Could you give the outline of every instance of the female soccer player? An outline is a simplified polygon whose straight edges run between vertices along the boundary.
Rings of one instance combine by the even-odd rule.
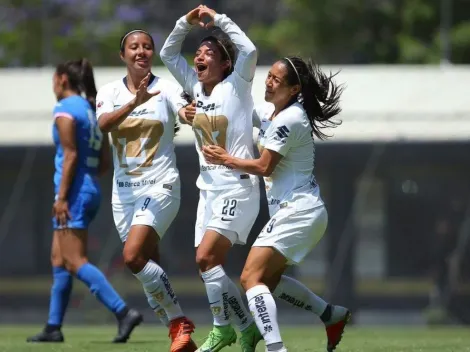
[[[251,89],[257,61],[257,52],[255,46],[236,24],[225,15],[218,14],[213,10],[201,5],[178,20],[174,29],[167,39],[160,53],[162,60],[176,79],[196,102],[196,114],[192,122],[200,164],[200,173],[197,183],[200,193],[195,230],[196,259],[205,285],[211,310],[214,318],[214,327],[199,351],[217,351],[235,342],[237,334],[230,324],[230,314],[242,333],[240,343],[244,352],[255,351],[249,347],[253,339],[258,340],[262,338],[250,315],[245,308],[237,287],[224,272],[223,265],[228,252],[234,244],[245,244],[250,231],[259,212],[259,185],[258,178],[230,168],[207,164],[202,154],[202,146],[212,144],[220,145],[233,155],[246,159],[253,158],[252,132],[253,128],[252,117],[253,104]],[[225,39],[219,36],[210,35],[202,40],[194,58],[195,70],[191,68],[181,54],[181,47],[186,35],[196,25],[207,27],[218,26],[231,39]],[[210,21],[206,26],[202,21],[208,17]],[[238,56],[235,60],[235,45],[238,50]]]
[[[154,43],[150,34],[142,30],[133,30],[123,36],[120,43],[120,55],[127,67],[127,75],[123,78],[107,84],[99,90],[97,98],[97,116],[100,129],[111,134],[113,146],[114,174],[112,205],[115,224],[123,244],[123,257],[126,265],[142,284],[150,306],[170,329],[170,336],[172,340],[171,351],[194,351],[198,348],[191,339],[191,334],[194,330],[194,324],[185,317],[165,272],[159,265],[159,242],[177,215],[180,204],[180,180],[174,151],[175,117],[179,114],[184,123],[184,106],[188,104],[181,96],[182,90],[176,85],[153,75],[151,71],[152,60],[154,56]]]
[[[295,279],[282,275],[288,265],[299,264],[322,237],[327,227],[327,212],[320,196],[320,190],[314,176],[315,147],[313,137],[327,138],[321,129],[325,127],[335,127],[338,123],[330,120],[340,112],[339,101],[342,90],[335,85],[331,76],[324,75],[320,69],[310,61],[308,63],[297,57],[288,57],[278,61],[271,67],[266,80],[265,100],[271,104],[264,104],[254,112],[254,120],[260,120],[259,144],[260,148],[260,159],[247,160],[234,156],[217,146],[208,146],[203,149],[204,155],[208,162],[240,170],[251,174],[264,176],[271,219],[266,225],[254,243],[242,272],[241,281],[257,325],[264,337],[268,351],[285,352],[277,321],[277,310],[272,294],[303,309],[316,313],[325,324],[328,339],[327,350],[332,352],[339,342],[344,329],[350,317],[350,313],[346,308],[328,304]]]
[[[72,274],[87,285],[92,293],[111,311],[117,316],[119,326],[118,333],[113,342],[126,342],[132,331],[142,320],[141,314],[135,310],[129,309],[98,268],[87,261],[87,242],[88,228],[98,211],[101,199],[100,187],[97,179],[109,166],[109,142],[103,136],[97,125],[95,113],[95,104],[96,90],[92,66],[86,59],[66,62],[58,65],[53,77],[53,89],[58,101],[54,109],[53,139],[56,147],[54,180],[55,188],[55,202],[52,209],[54,234],[53,235],[51,259],[54,279],[51,293],[48,323],[44,330],[35,336],[28,338],[28,342],[64,342],[64,337],[60,330],[72,289]],[[88,97],[83,99],[82,94]]]

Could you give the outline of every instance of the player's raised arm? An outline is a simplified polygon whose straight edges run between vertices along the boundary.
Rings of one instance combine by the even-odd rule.
[[[200,8],[194,9],[184,16],[177,20],[175,27],[166,40],[160,52],[160,56],[164,64],[183,88],[186,91],[192,95],[192,86],[198,81],[196,73],[189,65],[186,60],[181,54],[181,50],[183,42],[188,34],[194,26],[200,24],[199,14]]]
[[[150,92],[148,90],[149,80],[152,74],[148,73],[141,81],[136,91],[134,99],[115,110],[113,105],[112,94],[106,86],[98,91],[97,100],[97,116],[100,129],[104,132],[108,132],[122,123],[136,107],[146,102],[154,96],[160,94],[160,91]]]
[[[256,68],[257,60],[257,51],[255,46],[242,30],[228,17],[224,14],[218,14],[213,10],[205,6],[202,6],[199,13],[200,18],[208,17],[212,19],[205,27],[217,26],[218,27],[229,36],[230,40],[235,44],[238,50],[238,54],[236,62],[234,64],[234,69],[245,81],[250,82],[253,80]]]

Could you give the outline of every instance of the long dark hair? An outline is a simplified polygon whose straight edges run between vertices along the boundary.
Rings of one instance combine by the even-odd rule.
[[[83,93],[90,104],[93,110],[96,110],[96,99],[97,91],[94,78],[93,68],[91,62],[84,58],[77,60],[72,60],[59,64],[56,68],[56,73],[59,75],[67,75],[70,88],[82,96]]]
[[[201,44],[206,41],[214,43],[220,51],[222,60],[227,60],[231,63],[229,67],[224,73],[224,79],[228,77],[234,70],[234,66],[236,61],[237,55],[237,51],[235,45],[225,33],[220,30],[214,30],[212,34],[202,39],[200,43]]]
[[[292,99],[289,105],[297,101],[302,104],[306,112],[314,135],[320,139],[327,139],[329,136],[320,131],[324,128],[333,128],[341,124],[341,120],[333,121],[331,119],[342,111],[339,105],[340,97],[343,91],[343,87],[334,83],[333,78],[337,75],[331,73],[327,75],[311,60],[305,61],[301,58],[296,56],[291,56],[279,60],[284,63],[287,69],[287,75],[286,80],[288,85],[292,86],[300,84],[301,88],[300,92]]]

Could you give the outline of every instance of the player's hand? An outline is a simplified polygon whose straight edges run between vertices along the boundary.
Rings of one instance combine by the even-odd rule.
[[[58,223],[61,227],[65,227],[67,226],[67,222],[71,219],[71,216],[69,211],[68,204],[67,200],[59,199],[58,199],[54,202],[52,212]]]
[[[199,17],[203,27],[207,29],[214,27],[215,23],[215,16],[217,13],[216,11],[202,4],[199,8]],[[204,20],[205,20],[208,19],[210,21],[204,24]]]
[[[205,159],[208,163],[220,165],[224,165],[225,161],[227,160],[228,154],[222,147],[214,145],[210,145],[208,146],[203,146],[202,149],[203,154]]]
[[[149,72],[140,83],[136,93],[136,95],[134,99],[135,101],[135,105],[138,106],[143,104],[147,102],[151,98],[160,94],[160,91],[150,92],[148,90],[148,85],[151,74]]]
[[[185,109],[185,118],[188,123],[192,124],[193,121],[196,113],[196,102],[194,101],[192,101],[192,103],[186,106]]]
[[[186,14],[186,20],[189,24],[194,25],[198,25],[202,27],[204,27],[204,23],[202,22],[199,14],[201,9],[203,6],[201,5],[196,8],[192,10]]]

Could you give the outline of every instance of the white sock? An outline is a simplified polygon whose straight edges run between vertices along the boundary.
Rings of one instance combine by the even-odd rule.
[[[253,319],[251,315],[246,308],[243,301],[241,296],[240,291],[234,282],[228,277],[228,300],[230,311],[230,318],[240,331],[243,331],[247,328],[253,323]]]
[[[230,324],[230,319],[228,299],[228,279],[222,266],[219,265],[201,274],[203,280],[206,288],[208,298],[214,321],[214,325],[219,326],[226,326]]]
[[[263,285],[258,285],[253,287],[246,292],[249,307],[259,330],[263,336],[267,347],[276,343],[277,349],[282,349],[283,347],[282,341],[277,320],[277,308],[273,297],[267,286]]]
[[[328,304],[328,303],[314,293],[300,282],[287,276],[283,275],[278,285],[274,291],[274,296],[289,303],[293,306],[309,311],[313,312],[320,317],[324,312]]]
[[[150,260],[142,270],[141,272],[134,274],[139,280],[143,284],[144,288],[156,301],[165,311],[169,321],[179,318],[184,316],[176,296],[166,275],[166,274],[160,266],[154,262]]]
[[[163,324],[168,327],[170,323],[170,322],[167,315],[165,311],[150,293],[147,292],[144,287],[144,291],[146,295],[148,303],[151,308],[155,313],[162,323]]]

